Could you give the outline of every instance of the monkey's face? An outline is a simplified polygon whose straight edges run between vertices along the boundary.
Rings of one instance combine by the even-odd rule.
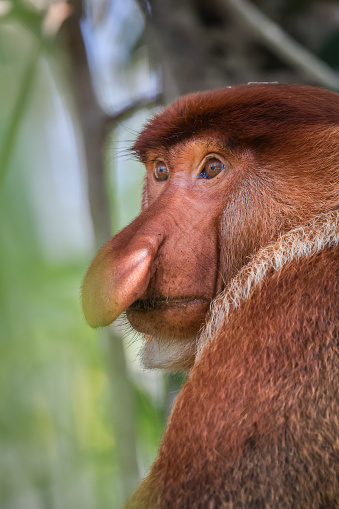
[[[102,248],[92,263],[85,278],[83,288],[83,301],[86,318],[92,326],[106,325],[114,321],[121,312],[127,310],[127,317],[134,328],[152,338],[174,341],[192,341],[203,324],[211,302],[222,285],[219,263],[219,225],[226,198],[237,185],[239,166],[221,142],[204,137],[187,141],[166,150],[153,151],[148,154],[146,166],[147,172],[145,183],[143,204],[141,214],[128,226]]]
[[[127,309],[127,317],[135,329],[149,335],[167,339],[180,340],[196,336],[205,318],[211,302],[221,285],[221,279],[218,275],[219,255],[219,221],[225,199],[225,193],[232,180],[232,171],[230,159],[220,145],[205,139],[191,141],[174,147],[170,150],[149,153],[146,165],[147,172],[144,193],[143,213],[151,213],[151,223],[154,236],[161,238],[156,254],[151,263],[149,284],[146,289]],[[150,227],[146,220],[139,232]]]

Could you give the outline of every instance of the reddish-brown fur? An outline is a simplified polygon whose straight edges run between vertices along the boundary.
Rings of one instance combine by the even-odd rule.
[[[167,148],[199,134],[222,137],[231,149],[240,144],[245,148],[254,148],[258,153],[274,150],[276,146],[282,145],[287,139],[294,144],[294,134],[301,135],[301,129],[323,131],[328,127],[337,127],[339,102],[338,96],[329,91],[300,86],[253,84],[187,95],[176,101],[147,125],[139,136],[132,150],[145,162],[148,151],[163,147]],[[282,155],[288,156],[289,150]]]
[[[192,368],[188,379],[177,399],[156,460],[150,473],[126,505],[128,509],[236,508],[314,509],[339,507],[339,397],[338,393],[339,283],[339,96],[328,91],[297,86],[259,84],[189,95],[180,99],[151,121],[138,138],[133,150],[146,165],[147,171],[142,214],[102,248],[89,270],[84,282],[83,295],[85,313],[92,325],[107,324],[126,308],[132,325],[147,335],[144,363],[159,367],[184,369]],[[208,153],[216,154],[225,164],[225,168],[216,178],[206,181],[196,179]],[[165,182],[155,182],[153,174],[155,161],[165,161],[170,177]]]
[[[179,396],[160,450],[154,470],[160,472],[156,489],[159,493],[160,507],[173,508],[224,507],[329,508],[339,506],[339,486],[338,482],[339,450],[338,340],[339,334],[338,312],[339,292],[339,250],[327,250],[306,262],[302,259],[268,278],[257,292],[237,312],[232,314],[222,333],[207,347]]]

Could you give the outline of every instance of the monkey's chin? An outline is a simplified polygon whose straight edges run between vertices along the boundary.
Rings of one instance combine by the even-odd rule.
[[[161,369],[165,371],[178,372],[178,371],[185,372],[189,371],[193,366],[196,354],[196,337],[188,338],[184,340],[167,340],[166,338],[158,337],[154,337],[147,336],[145,343],[140,355],[143,366],[147,369]]]
[[[126,310],[128,320],[134,329],[144,334],[146,338],[146,342],[142,356],[143,365],[147,368],[156,368],[175,371],[186,371],[191,368],[194,362],[196,350],[196,338],[205,320],[209,307],[210,302],[204,298],[170,298],[165,299],[150,299],[136,302]]]

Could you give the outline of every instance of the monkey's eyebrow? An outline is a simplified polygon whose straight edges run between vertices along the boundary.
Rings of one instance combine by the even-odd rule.
[[[158,151],[153,148],[146,152],[144,157],[141,160],[144,165],[153,164],[157,161],[163,161],[167,164],[171,152],[180,146],[185,147],[191,142],[199,142],[204,145],[206,150],[225,152],[227,154],[232,154],[236,146],[236,142],[235,138],[230,136],[225,137],[198,135],[187,140],[181,141],[169,147],[168,149],[160,144]]]
[[[210,138],[208,138],[204,140],[206,148],[207,149],[209,149],[212,144],[212,151],[215,150],[220,150],[227,153],[233,153],[237,146],[237,141],[235,137],[229,136],[225,138],[218,137]]]
[[[218,138],[213,142],[220,146],[221,151],[222,150],[223,150],[228,153],[233,152],[237,147],[238,143],[237,139],[233,136],[226,136],[228,137]]]
[[[145,158],[141,161],[145,166],[149,165],[153,165],[157,162],[161,161],[165,163],[167,166],[168,162],[169,156],[164,150],[159,150],[158,154],[152,150],[151,154],[147,155],[147,152]]]

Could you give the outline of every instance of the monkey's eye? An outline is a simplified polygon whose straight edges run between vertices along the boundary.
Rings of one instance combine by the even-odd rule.
[[[209,179],[211,179],[218,175],[224,168],[224,164],[219,160],[215,158],[214,158],[207,161],[202,171],[198,176],[198,178]]]
[[[165,163],[161,161],[157,161],[156,165],[153,172],[156,180],[159,181],[163,181],[167,180],[169,175],[169,171]]]

